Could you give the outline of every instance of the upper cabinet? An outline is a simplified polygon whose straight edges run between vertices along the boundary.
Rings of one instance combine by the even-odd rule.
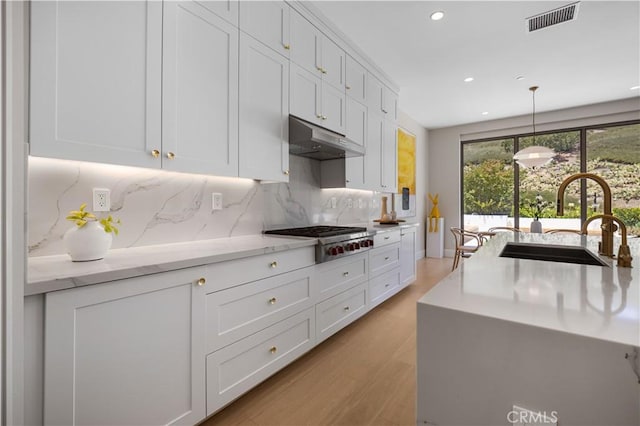
[[[289,61],[271,49],[243,33],[240,40],[240,87],[239,174],[243,177],[276,181],[288,181],[289,169],[288,130],[289,102]]]
[[[160,151],[161,145],[162,3],[154,1],[142,2],[66,2],[38,1],[31,4],[30,93],[30,151],[32,155],[68,159],[147,167],[161,167]]]
[[[321,77],[323,81],[330,84],[343,91],[345,87],[345,70],[346,54],[339,46],[326,36],[317,28],[297,12],[291,12],[291,60],[303,68]]]
[[[194,0],[198,4],[221,17],[233,25],[237,27],[239,18],[239,0]]]
[[[366,104],[367,100],[367,88],[368,74],[365,68],[358,62],[350,56],[347,55],[346,60],[346,83],[345,87],[347,96],[361,103]]]
[[[397,107],[398,97],[396,93],[394,92],[373,75],[369,75],[367,87],[368,87],[367,94],[369,111],[372,113],[381,115],[390,120],[397,121]]]
[[[240,30],[245,32],[280,54],[288,58],[291,46],[290,39],[290,6],[283,1],[244,1],[240,3]]]
[[[65,2],[43,2],[33,2],[31,10],[30,141],[32,154],[38,156],[157,168],[186,172],[238,176],[238,29],[206,8],[216,2]]]
[[[238,176],[238,29],[196,2],[166,2],[164,7],[163,70],[163,114],[162,127],[164,156],[170,161],[163,162],[163,168],[176,171],[231,176]]]

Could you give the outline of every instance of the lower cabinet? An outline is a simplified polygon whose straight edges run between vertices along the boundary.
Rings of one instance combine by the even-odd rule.
[[[207,280],[205,267],[198,267],[49,293],[45,301],[45,347],[44,424],[55,425],[195,424],[205,416],[204,307],[204,289]]]
[[[416,263],[416,250],[417,228],[414,227],[401,229],[400,252],[400,286],[405,287],[415,281],[417,276]]]
[[[315,320],[314,309],[310,308],[257,333],[251,335],[208,356],[206,360],[207,400],[207,415],[211,414],[273,374],[310,349],[315,345]]]
[[[369,282],[369,300],[370,308],[372,308],[383,302],[403,288],[400,285],[400,268],[396,268],[373,278]]]
[[[317,341],[321,342],[344,327],[362,316],[368,311],[367,296],[367,285],[365,282],[326,300],[316,305],[317,333]]]

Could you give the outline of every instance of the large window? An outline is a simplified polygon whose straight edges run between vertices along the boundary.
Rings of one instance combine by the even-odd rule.
[[[538,217],[545,229],[557,228],[568,229],[579,229],[582,222],[591,215],[603,212],[602,191],[597,184],[587,179],[586,184],[577,181],[569,185],[565,194],[565,214],[561,217],[556,217],[556,195],[558,187],[564,178],[583,170],[602,176],[612,188],[614,213],[625,221],[633,234],[640,235],[640,123],[620,125],[583,128],[537,134],[534,141],[533,135],[517,135],[506,138],[476,141],[465,141],[462,145],[462,216],[464,227],[471,230],[485,230],[494,226],[514,226],[526,231],[534,218]],[[511,159],[516,151],[534,145],[540,145],[553,149],[555,155],[551,162],[543,166],[531,169],[519,166]]]

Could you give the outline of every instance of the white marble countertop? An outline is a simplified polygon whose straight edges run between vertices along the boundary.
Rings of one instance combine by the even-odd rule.
[[[68,255],[34,257],[28,258],[28,277],[24,292],[26,296],[87,285],[178,269],[208,264],[315,245],[317,239],[258,235],[243,236],[179,243],[110,250],[104,259],[90,262],[72,262]]]
[[[596,236],[527,234],[515,236],[511,233],[499,233],[469,259],[464,260],[459,268],[444,279],[418,301],[418,309],[428,305],[489,317],[612,342],[640,347],[640,238],[629,239],[634,268],[618,268],[611,259],[600,257],[612,266],[606,267],[521,259],[503,258],[498,256],[505,244],[510,241],[583,246],[597,254],[597,244],[600,238]],[[617,237],[614,243],[616,253],[621,240]]]

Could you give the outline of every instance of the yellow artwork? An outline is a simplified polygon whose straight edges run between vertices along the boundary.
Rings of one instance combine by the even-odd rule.
[[[401,192],[404,187],[409,188],[409,193],[415,196],[416,192],[415,182],[416,180],[416,172],[415,168],[416,163],[415,159],[416,143],[416,138],[415,136],[400,128],[398,128],[398,142],[397,146],[398,152],[398,158],[397,162],[398,166],[398,191]]]

